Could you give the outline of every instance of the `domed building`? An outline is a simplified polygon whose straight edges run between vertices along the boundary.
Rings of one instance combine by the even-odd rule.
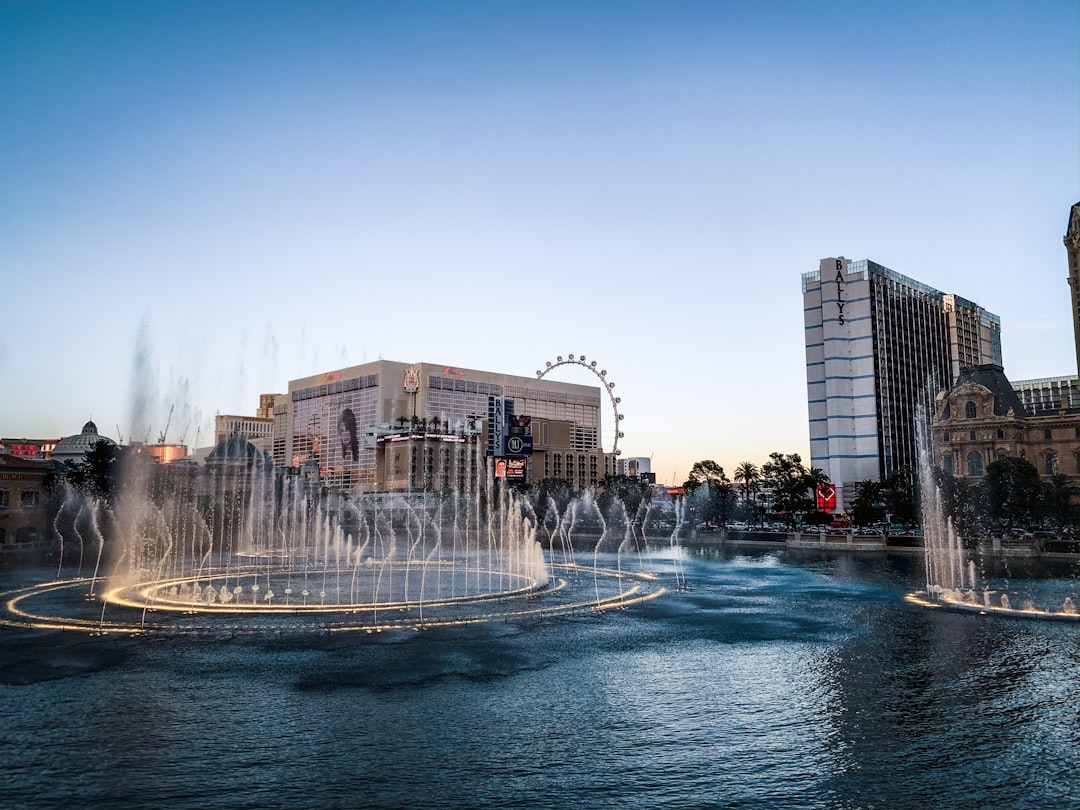
[[[271,457],[240,435],[233,435],[217,444],[205,458],[202,476],[202,510],[212,528],[213,541],[218,548],[235,548],[246,529],[262,523],[257,518],[272,497],[274,464]]]
[[[1048,409],[1032,415],[1025,407],[1000,366],[990,364],[964,368],[951,389],[938,394],[932,427],[935,451],[934,463],[946,473],[957,478],[982,478],[990,464],[1002,458],[1013,457],[1027,459],[1043,477],[1064,473],[1073,484],[1080,483],[1080,413],[1064,398],[1055,410]]]
[[[273,468],[273,459],[265,452],[260,450],[252,443],[239,435],[233,435],[217,444],[207,456],[204,463],[208,470],[239,469],[245,470],[255,467],[264,467]]]
[[[110,438],[99,434],[95,424],[92,420],[85,423],[80,434],[64,437],[56,445],[51,453],[51,459],[65,463],[82,463],[85,459],[85,454],[96,447],[99,442],[104,441],[115,448],[116,442]]]

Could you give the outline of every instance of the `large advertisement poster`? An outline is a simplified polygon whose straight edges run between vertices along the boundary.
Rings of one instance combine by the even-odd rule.
[[[296,402],[294,408],[294,425],[292,466],[299,467],[313,463],[318,465],[321,478],[330,485],[348,488],[362,482],[374,481],[375,453],[372,445],[366,439],[366,428],[374,423],[377,397],[377,388],[333,393]]]
[[[523,458],[495,457],[495,477],[505,479],[511,482],[524,482],[527,477],[527,459]]]

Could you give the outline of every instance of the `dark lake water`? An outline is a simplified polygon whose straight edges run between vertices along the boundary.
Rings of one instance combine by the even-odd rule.
[[[1080,808],[1080,625],[930,611],[904,603],[903,594],[924,584],[921,559],[909,556],[833,556],[782,552],[697,551],[677,561],[657,557],[641,563],[665,577],[683,574],[689,587],[622,611],[546,620],[364,635],[94,637],[82,634],[0,627],[0,809],[26,808]],[[994,573],[1051,601],[1078,594],[1075,562],[1046,571],[1006,570]],[[4,571],[3,588],[57,574],[53,572]]]

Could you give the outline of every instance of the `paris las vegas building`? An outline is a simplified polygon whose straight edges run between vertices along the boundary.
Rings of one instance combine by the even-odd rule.
[[[286,467],[317,475],[326,486],[347,491],[366,492],[460,488],[475,479],[478,467],[490,464],[496,476],[525,483],[547,477],[565,478],[578,486],[593,486],[615,471],[615,455],[601,448],[602,396],[607,395],[601,387],[427,363],[406,363],[382,360],[290,381],[287,394],[274,395],[271,453],[276,467]]]
[[[963,368],[985,364],[1002,365],[1000,318],[959,295],[946,294],[874,262],[841,258],[821,259],[819,270],[802,276],[811,465],[823,469],[837,487],[837,508],[844,509],[856,482],[882,479],[898,469],[916,466],[916,405],[921,400],[929,404],[936,390],[947,388]]]

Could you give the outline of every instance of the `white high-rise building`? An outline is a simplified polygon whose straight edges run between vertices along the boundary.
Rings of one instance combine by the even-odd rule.
[[[915,468],[916,405],[920,400],[950,386],[962,368],[990,363],[1001,365],[1000,319],[977,305],[958,296],[948,295],[869,260],[852,261],[842,257],[822,259],[818,271],[802,275],[811,465],[823,469],[838,487],[838,508],[846,507],[845,491],[857,481],[882,479],[903,467]]]

